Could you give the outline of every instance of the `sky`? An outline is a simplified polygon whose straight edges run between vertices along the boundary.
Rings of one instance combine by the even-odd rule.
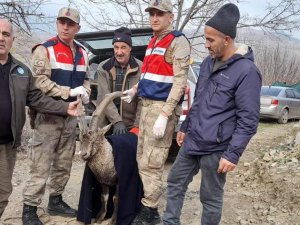
[[[263,14],[265,8],[266,8],[268,1],[273,2],[277,0],[240,0],[238,4],[239,10],[240,8],[241,15],[245,15],[247,14],[250,16],[258,16],[262,14]],[[55,18],[60,8],[63,7],[68,6],[68,0],[49,0],[42,10],[45,15],[48,16]],[[89,28],[83,23],[81,25],[81,32],[84,32],[93,31]],[[299,40],[300,40],[300,31],[292,32],[291,36]],[[53,36],[55,33],[55,26],[54,21],[56,20],[53,20],[53,27],[50,27],[49,34],[50,32]]]

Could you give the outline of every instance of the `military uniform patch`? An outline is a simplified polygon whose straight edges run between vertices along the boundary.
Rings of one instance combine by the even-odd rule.
[[[18,67],[17,70],[18,74],[23,75],[24,75],[25,71],[24,70],[22,67]]]
[[[35,60],[34,62],[34,66],[42,67],[45,66],[45,62],[42,60]]]

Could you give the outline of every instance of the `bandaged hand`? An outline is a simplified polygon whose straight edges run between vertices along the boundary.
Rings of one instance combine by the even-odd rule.
[[[154,124],[152,132],[153,132],[154,136],[158,139],[163,137],[165,133],[167,123],[168,119],[169,118],[165,116],[160,114]]]
[[[124,95],[126,96],[121,97],[122,100],[128,103],[130,103],[133,99],[137,92],[137,88],[135,86],[133,87],[132,88],[127,90],[123,92],[123,96]]]

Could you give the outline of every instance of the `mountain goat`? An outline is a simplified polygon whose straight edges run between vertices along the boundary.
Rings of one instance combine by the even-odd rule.
[[[122,92],[114,92],[107,95],[103,100],[96,108],[92,116],[91,122],[88,126],[84,117],[81,117],[79,122],[80,132],[80,153],[83,159],[87,161],[87,164],[95,176],[98,181],[102,186],[102,194],[101,201],[103,206],[97,217],[97,222],[101,222],[104,218],[107,210],[107,202],[109,190],[109,186],[117,185],[117,175],[114,163],[114,159],[111,145],[105,137],[105,133],[111,128],[111,123],[103,128],[98,128],[98,123],[105,115],[104,111],[111,101],[116,98],[122,96]],[[116,220],[117,204],[115,198],[114,205],[115,203],[115,208],[110,224],[115,224]]]

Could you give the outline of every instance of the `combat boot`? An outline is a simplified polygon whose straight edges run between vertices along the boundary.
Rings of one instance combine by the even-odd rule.
[[[22,219],[23,225],[43,225],[43,224],[38,217],[37,212],[37,208],[36,206],[32,206],[24,204],[23,209],[22,215]]]
[[[55,216],[60,215],[58,216],[71,217],[76,217],[77,213],[77,211],[76,210],[71,208],[68,204],[63,201],[62,196],[63,195],[59,195],[57,196],[49,196],[49,201],[47,209],[47,211],[50,215]]]
[[[142,206],[142,208],[140,212],[137,215],[131,225],[155,225],[160,223],[161,221],[157,208],[152,208],[144,206]]]

